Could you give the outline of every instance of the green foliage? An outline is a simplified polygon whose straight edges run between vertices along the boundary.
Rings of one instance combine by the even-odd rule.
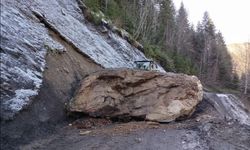
[[[219,59],[219,63],[218,66],[219,70],[218,74],[219,80],[224,86],[233,89],[237,89],[238,87],[239,81],[239,77],[234,73],[233,72],[232,66],[233,66],[231,57],[229,54],[224,41],[222,34],[220,32],[216,34],[216,38],[217,42],[216,48],[215,48],[218,54]]]
[[[122,12],[124,13],[121,13],[120,19],[122,19],[122,21],[120,20],[121,23],[123,23],[119,26],[122,28],[126,30],[127,32],[132,33],[134,33],[132,32],[136,29],[135,28],[132,22],[132,18],[130,16],[126,15],[126,12]]]
[[[180,73],[184,73],[192,75],[198,75],[198,67],[199,69],[199,76],[204,84],[221,85],[230,88],[236,89],[238,85],[239,79],[232,74],[232,64],[231,59],[227,51],[225,43],[222,35],[216,32],[216,28],[212,20],[207,12],[205,12],[202,22],[198,24],[196,31],[190,26],[187,19],[188,17],[183,4],[176,15],[175,9],[173,4],[173,0],[160,0],[160,11],[156,17],[151,8],[154,7],[153,2],[151,7],[144,7],[150,2],[146,1],[127,0],[129,1],[117,0],[82,0],[92,12],[90,13],[91,19],[96,25],[100,24],[102,18],[109,19],[113,22],[113,24],[119,28],[123,28],[124,29],[133,36],[128,38],[129,43],[133,45],[138,45],[134,39],[138,40],[142,43],[144,43],[144,52],[146,56],[151,58],[157,62],[167,71],[171,71]],[[143,13],[147,15],[143,15],[145,20],[140,19]]]
[[[101,24],[102,17],[103,18],[105,18],[104,14],[100,11],[96,12],[93,12],[91,13],[92,17],[93,20],[91,21],[93,21],[95,25],[97,25]]]
[[[188,74],[191,75],[197,75],[198,73],[197,69],[193,63],[192,63],[190,59],[179,54],[176,54],[176,52],[173,56],[173,58],[175,66],[177,72],[182,73]]]
[[[234,73],[233,78],[231,82],[231,86],[230,84],[231,89],[238,89],[239,87],[240,80],[237,74],[235,74]]]
[[[135,28],[132,22],[134,21],[132,21],[134,17],[135,16],[129,16],[127,12],[126,8],[122,7],[124,4],[119,0],[108,0],[107,3],[107,7],[104,0],[83,0],[83,1],[87,7],[91,9],[91,11],[95,12],[96,13],[103,12],[105,16],[106,17],[112,21],[117,27],[123,28],[130,33],[132,33],[135,29]],[[95,24],[99,24],[100,20],[101,19],[97,16],[95,14],[92,18]]]
[[[181,55],[174,53],[169,52],[165,50],[162,50],[162,48],[158,46],[152,45],[146,45],[144,48],[144,52],[146,56],[151,58],[155,60],[157,62],[167,71],[169,71],[181,73],[185,73],[191,75],[195,75],[197,74],[197,70],[195,66],[192,64],[191,60]]]
[[[117,3],[113,0],[109,0],[108,3],[107,7],[108,9],[104,11],[105,15],[106,15],[112,20],[114,20],[121,17],[121,9]]]
[[[101,10],[101,3],[100,2],[102,1],[98,0],[83,0],[83,2],[84,2],[87,7],[88,5],[88,9],[89,7],[92,11],[96,12],[100,10]]]
[[[157,46],[153,45],[146,45],[144,48],[144,52],[146,56],[151,58],[155,60],[157,62],[167,71],[174,71],[174,67],[173,60],[170,58],[169,57],[167,53],[161,50],[161,48]]]

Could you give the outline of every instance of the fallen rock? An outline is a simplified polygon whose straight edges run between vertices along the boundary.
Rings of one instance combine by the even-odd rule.
[[[142,141],[142,139],[140,138],[135,138],[135,140],[137,143],[141,143]]]
[[[91,133],[91,131],[80,131],[79,134],[82,135],[86,135]]]
[[[125,69],[117,69],[115,70],[104,70],[90,75],[83,80],[79,89],[75,96],[71,100],[69,104],[69,111],[86,113],[94,117],[112,117],[116,118],[123,117],[134,117],[152,121],[163,122],[169,122],[175,120],[176,118],[190,116],[195,109],[196,105],[202,100],[202,86],[197,77],[182,74],[166,73]]]
[[[147,123],[146,121],[147,125],[159,126],[160,124],[157,122],[148,121]]]
[[[100,127],[106,126],[111,124],[112,122],[110,120],[106,119],[93,118],[89,118],[87,119],[79,119],[75,121],[71,124],[71,126],[76,127],[78,129],[88,129]]]

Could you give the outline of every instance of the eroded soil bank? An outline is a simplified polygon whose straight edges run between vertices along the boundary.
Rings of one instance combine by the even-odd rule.
[[[65,109],[65,103],[69,101],[74,93],[78,86],[80,81],[88,74],[102,69],[102,67],[98,65],[91,60],[76,51],[73,46],[70,45],[54,32],[50,30],[49,32],[51,37],[65,47],[65,52],[59,52],[53,49],[49,50],[46,56],[46,65],[45,70],[43,74],[43,82],[38,96],[35,97],[33,103],[25,109],[15,116],[15,119],[7,121],[1,120],[1,149],[18,149],[16,146],[29,143],[33,140],[38,138],[45,137],[56,132],[57,128],[60,128],[68,123],[69,119],[66,114]]]

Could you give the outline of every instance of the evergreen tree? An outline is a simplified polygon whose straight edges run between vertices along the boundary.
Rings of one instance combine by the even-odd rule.
[[[188,19],[188,15],[183,3],[181,3],[180,10],[179,8],[178,13],[176,17],[176,23],[177,27],[176,34],[176,52],[181,55],[190,57],[191,56],[190,54],[192,50],[192,43],[191,38],[192,34],[189,23]]]
[[[196,32],[194,32],[192,40],[194,51],[194,57],[193,55],[195,63],[198,67],[197,66],[198,70],[198,75],[201,80],[203,78],[202,74],[203,66],[203,52],[205,44],[204,41],[205,43],[205,38],[203,33],[203,29],[201,24],[202,23],[198,22]]]
[[[196,74],[204,84],[211,85],[223,85],[229,87],[236,88],[238,84],[238,77],[233,73],[231,57],[228,53],[226,45],[224,41],[223,36],[220,32],[216,33],[216,28],[207,11],[205,12],[201,22],[197,24],[196,30],[188,22],[188,14],[182,2],[181,5],[176,14],[172,0],[128,0],[124,1],[118,0],[83,0],[92,10],[96,12],[100,10],[117,26],[126,29],[132,36],[132,37],[140,42],[144,45],[144,53],[159,63],[168,71],[180,72],[190,74]]]
[[[213,74],[214,67],[216,64],[217,55],[215,39],[215,28],[214,24],[212,20],[209,16],[208,12],[205,12],[203,18],[201,26],[202,33],[204,38],[203,49],[202,48],[201,64],[202,66],[200,72],[201,72],[201,76],[203,81],[210,82],[215,81],[214,72]]]
[[[176,30],[175,13],[175,9],[172,0],[162,0],[160,3],[160,5],[159,22],[158,34],[159,39],[157,39],[158,44],[164,45],[165,49],[169,51],[173,51],[175,46],[175,38]]]
[[[216,47],[219,54],[218,59],[218,69],[219,69],[217,73],[218,73],[218,79],[222,82],[227,86],[234,86],[231,84],[233,79],[235,83],[237,81],[237,77],[233,74],[233,70],[231,57],[228,52],[224,39],[221,33],[219,31],[216,35]]]

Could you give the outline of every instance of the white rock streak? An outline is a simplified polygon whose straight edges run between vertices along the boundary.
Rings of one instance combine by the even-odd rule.
[[[229,94],[217,94],[217,95],[219,98],[220,102],[217,101],[218,110],[219,109],[225,109],[224,111],[227,115],[223,114],[226,116],[224,117],[229,117],[234,120],[240,122],[242,124],[250,125],[250,117],[248,112],[246,112],[246,109],[244,105],[238,98],[233,95]],[[221,110],[220,112],[222,112]]]
[[[30,97],[34,96],[38,94],[37,90],[25,89],[20,89],[15,91],[15,97],[11,99],[10,100],[5,102],[5,104],[9,106],[13,111],[20,111],[22,108],[30,103]]]
[[[76,1],[60,0],[40,0],[34,1],[30,4],[24,3],[17,3],[13,1],[4,0],[1,4],[1,42],[0,46],[3,51],[1,51],[1,78],[4,84],[1,88],[4,92],[0,94],[3,99],[1,102],[5,110],[15,113],[22,109],[22,107],[29,104],[32,96],[33,97],[37,95],[43,79],[42,75],[46,64],[45,57],[47,52],[47,48],[59,50],[64,49],[62,45],[53,40],[48,33],[48,29],[36,18],[32,12],[33,11],[37,12],[43,16],[50,25],[68,41],[72,43],[76,47],[85,54],[89,56],[92,60],[106,68],[134,68],[134,61],[147,59],[142,52],[141,52],[119,36],[111,32],[105,35],[97,31],[95,27],[86,23]],[[165,71],[160,66],[158,70]]]

